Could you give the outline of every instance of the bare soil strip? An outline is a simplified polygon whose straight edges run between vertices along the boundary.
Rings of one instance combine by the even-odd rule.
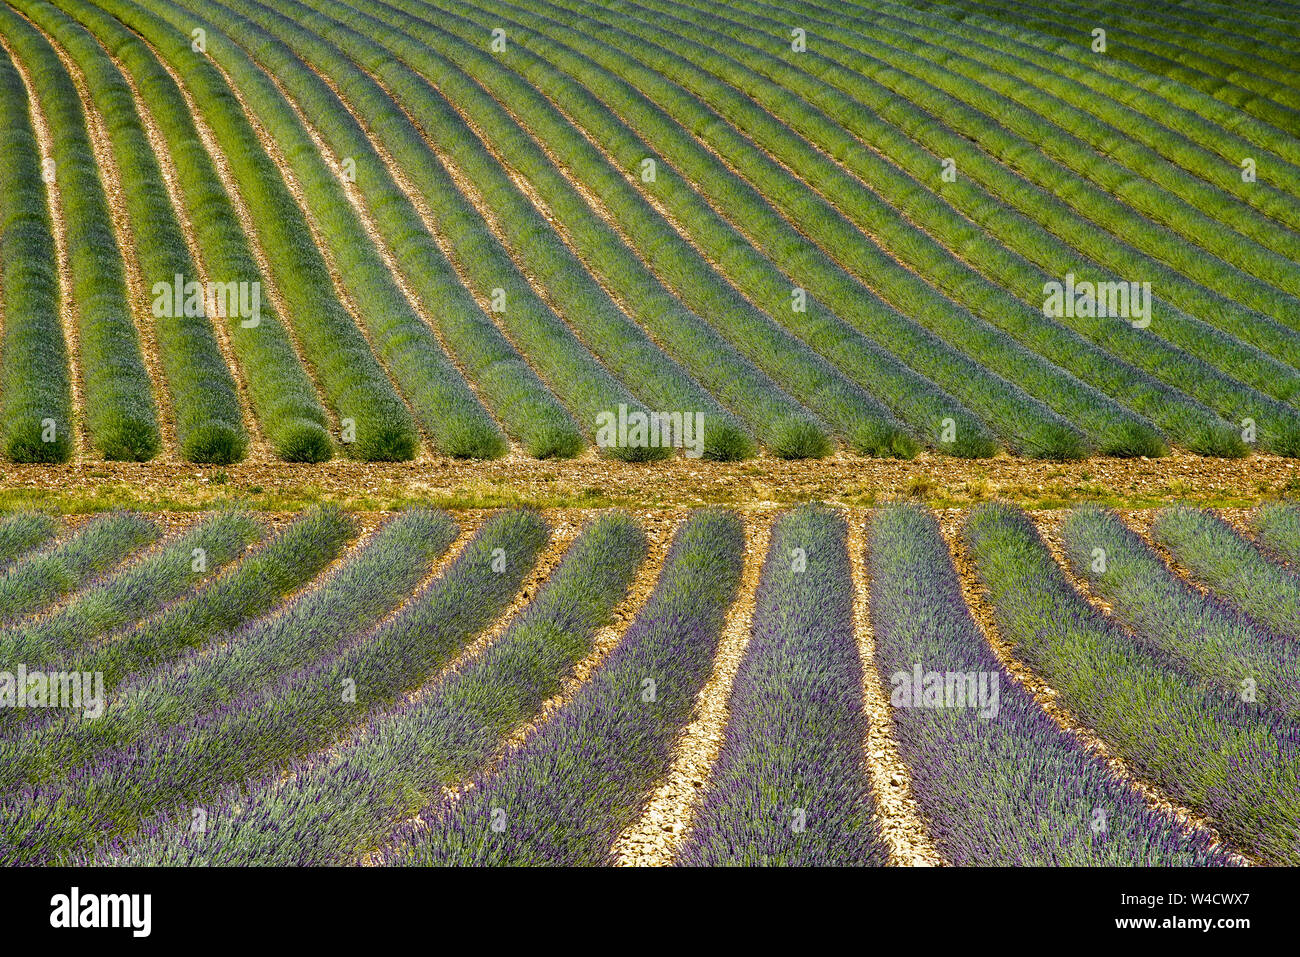
[[[1173,801],[1155,785],[1145,780],[1120,757],[1112,753],[1102,739],[1055,701],[1057,692],[1017,658],[998,630],[993,610],[961,535],[962,515],[954,510],[939,515],[940,522],[968,604],[979,627],[997,658],[1012,677],[1022,685],[1062,730],[1072,735],[1107,765],[1116,778],[1134,788],[1145,800],[1150,808],[1189,827],[1198,828],[1211,836],[1215,843],[1243,863],[1256,863],[1225,844],[1213,824],[1196,812]],[[1078,581],[1063,562],[1059,542],[1043,522],[1039,528],[1055,559],[1073,586],[1078,587]],[[1096,603],[1089,594],[1082,594],[1109,617],[1110,611]]]
[[[33,128],[40,148],[43,171],[52,171],[53,175],[47,176],[45,185],[58,266],[59,302],[59,318],[63,331],[69,366],[69,376],[73,407],[74,459],[102,460],[102,455],[91,445],[86,425],[84,387],[80,366],[80,351],[78,319],[69,284],[71,274],[67,230],[62,213],[62,201],[59,190],[57,166],[53,158],[53,139],[42,107],[35,93],[35,88],[26,67],[6,40],[0,35],[0,43],[8,54],[26,89]]]
[[[598,630],[593,638],[592,649],[562,681],[561,691],[544,702],[538,715],[514,729],[504,745],[486,764],[486,773],[493,773],[513,750],[517,750],[547,721],[574,696],[617,646],[644,606],[657,584],[673,537],[681,521],[680,517],[654,513],[636,516],[648,539],[649,550],[624,599],[615,607],[610,624]],[[392,833],[401,833],[409,826],[424,827],[445,814],[462,797],[474,789],[476,780],[470,779],[456,786],[444,788],[440,799],[430,807],[403,822]],[[369,866],[382,865],[396,849],[391,844],[363,857],[360,863]]]
[[[165,138],[129,70],[110,51],[106,51],[131,91],[136,109],[156,158],[178,223],[197,273],[192,279],[201,283],[204,290],[206,312],[213,319],[211,323],[218,347],[235,384],[244,427],[249,437],[249,462],[270,461],[274,458],[252,408],[246,377],[233,349],[228,330],[220,317],[210,274],[207,268],[180,190],[177,170]]]
[[[80,97],[87,124],[87,130],[111,215],[113,229],[126,273],[128,300],[155,405],[162,447],[160,457],[176,459],[177,447],[174,412],[163,372],[152,308],[151,284],[146,281],[136,250],[134,227],[147,228],[147,224],[133,224],[124,198],[125,192],[109,132],[101,115],[94,104],[86,78],[80,67],[54,38],[28,21],[50,44],[66,69]]]
[[[868,720],[867,735],[863,743],[865,760],[881,830],[890,850],[890,864],[902,866],[943,866],[947,864],[929,834],[925,820],[912,793],[910,770],[898,750],[888,695],[877,666],[874,632],[870,616],[870,586],[866,560],[866,511],[854,510],[848,513],[848,547],[854,586],[854,618],[862,669],[863,706]]]
[[[314,388],[328,419],[330,431],[336,436],[340,433],[337,413],[332,404],[325,399],[314,367],[306,358],[292,321],[294,313],[288,308],[273,278],[267,255],[260,238],[251,224],[257,221],[239,189],[227,158],[219,146],[213,133],[189,90],[182,79],[148,39],[136,33],[136,37],[147,46],[163,70],[169,74],[185,101],[206,151],[211,158],[223,187],[233,206],[264,285],[263,291],[271,302],[277,317]]]
[[[721,752],[729,722],[732,687],[751,638],[757,590],[763,564],[768,554],[774,517],[771,512],[751,513],[746,520],[746,553],[742,577],[715,653],[712,672],[697,696],[691,721],[680,733],[669,770],[644,807],[640,819],[624,830],[614,845],[613,854],[619,866],[665,866],[676,858],[705,793],[710,773]]]

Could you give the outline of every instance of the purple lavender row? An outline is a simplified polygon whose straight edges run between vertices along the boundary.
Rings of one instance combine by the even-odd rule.
[[[494,515],[439,578],[378,628],[359,635],[343,649],[288,675],[259,692],[247,692],[195,720],[98,757],[92,764],[74,769],[63,781],[29,787],[0,799],[0,862],[34,864],[64,863],[92,854],[97,846],[134,835],[146,817],[174,814],[183,806],[199,821],[207,815],[203,801],[217,798],[230,785],[253,778],[327,745],[424,681],[498,616],[518,588],[548,538],[545,523],[535,513],[519,510]]]
[[[971,616],[937,522],[928,511],[913,506],[882,508],[871,521],[868,552],[871,577],[871,609],[880,675],[890,694],[899,752],[911,771],[912,791],[935,845],[947,862],[958,865],[1072,866],[1076,865],[1143,866],[1223,865],[1228,861],[1202,830],[1190,830],[1149,809],[1141,795],[1119,779],[1073,735],[1063,732],[998,661]]]
[[[1111,511],[1094,506],[1081,506],[1068,517],[1063,530],[1066,555],[1076,574],[1086,578],[1096,592],[1110,603],[1117,618],[1133,628],[1135,640],[1158,650],[1180,673],[1237,701],[1260,704],[1292,722],[1300,718],[1300,647],[1275,636],[1211,594],[1204,595],[1174,575],[1159,557]]]
[[[322,656],[336,652],[350,637],[371,627],[404,600],[454,538],[457,525],[443,513],[412,509],[394,518],[332,574],[275,615],[249,623],[217,648],[197,652],[121,691],[100,716],[71,716],[33,739],[18,742],[13,754],[0,745],[0,755],[13,758],[0,767],[0,784],[49,782],[100,753],[126,746],[171,727],[200,718],[265,687]]]
[[[120,512],[93,519],[70,538],[49,551],[17,562],[0,578],[0,624],[9,624],[50,604],[62,596],[82,587],[125,559],[133,552],[156,540],[161,531],[152,523],[130,512]]]
[[[1232,845],[1271,864],[1300,864],[1300,731],[1259,707],[1234,701],[1189,681],[1160,651],[1134,643],[1130,635],[1092,606],[1069,585],[1029,518],[1012,506],[993,504],[977,508],[966,522],[964,534],[995,612],[997,625],[1017,657],[1035,669],[1057,693],[1056,701],[1096,734],[1141,777],[1157,785],[1174,800],[1206,816]]]
[[[95,863],[135,865],[274,865],[315,866],[348,863],[381,846],[400,822],[439,798],[443,790],[483,767],[515,727],[537,713],[545,701],[560,690],[563,678],[589,650],[596,630],[607,623],[646,553],[646,536],[627,514],[605,513],[587,527],[533,601],[487,649],[415,701],[375,715],[357,738],[329,757],[317,756],[294,766],[291,780],[275,773],[247,791],[232,789],[210,808],[206,829],[196,830],[189,815],[151,820],[131,844],[99,854]]]
[[[1265,558],[1261,551],[1214,513],[1185,506],[1162,510],[1152,528],[1152,537],[1166,547],[1194,578],[1236,609],[1274,634],[1300,641],[1300,575]]]
[[[837,510],[805,505],[779,520],[761,575],[750,643],[736,676],[724,746],[709,779],[707,797],[681,851],[678,863],[703,866],[732,865],[812,866],[884,865],[889,853],[880,836],[863,751],[867,728],[861,693],[862,670],[853,621],[853,585],[846,546],[846,522]]]
[[[237,511],[215,514],[145,558],[78,594],[69,604],[54,615],[32,624],[16,626],[0,633],[0,670],[12,663],[25,662],[31,667],[73,654],[97,641],[109,638],[114,631],[155,612],[231,562],[264,533],[265,527],[251,516]]]
[[[744,560],[744,528],[735,514],[709,508],[694,515],[677,534],[657,586],[636,622],[586,685],[523,745],[510,753],[495,773],[481,775],[466,796],[426,828],[408,830],[391,863],[402,865],[592,865],[612,863],[612,848],[619,834],[636,819],[658,778],[669,768],[674,741],[693,713],[696,697],[709,674],[726,615],[738,585]]]
[[[211,644],[271,610],[292,591],[305,585],[343,551],[355,528],[350,518],[334,505],[314,506],[262,547],[254,549],[234,567],[208,581],[135,628],[99,639],[62,663],[66,670],[102,676],[104,691],[112,692],[133,674],[142,674],[175,659],[189,650]],[[28,710],[9,727],[0,726],[0,782],[15,780],[12,772],[17,763],[9,751],[16,742],[45,726],[69,717],[66,710]],[[17,745],[20,754],[30,757],[38,748],[29,740]]]

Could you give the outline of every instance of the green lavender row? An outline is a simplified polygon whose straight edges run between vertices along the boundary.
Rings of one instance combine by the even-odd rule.
[[[1048,360],[1162,427],[1175,441],[1205,454],[1242,453],[1241,437],[1215,414],[1266,422],[1264,446],[1285,451],[1300,449],[1300,418],[1295,411],[1233,381],[1213,365],[1243,375],[1280,399],[1291,398],[1300,386],[1296,370],[1186,316],[1160,314],[1155,327],[1204,361],[1198,361],[1146,329],[1135,329],[1113,318],[1065,317],[1045,320],[1040,307],[1046,283],[1054,277],[986,235],[918,182],[858,143],[828,115],[789,93],[814,99],[834,116],[851,115],[854,131],[874,133],[884,128],[870,113],[855,108],[844,95],[753,47],[742,47],[745,63],[716,54],[691,58],[745,91],[814,144],[856,173],[857,181],[805,148],[805,174],[824,196],[836,196],[837,207],[871,235],[891,237],[889,247],[952,298]],[[674,4],[666,8],[688,18],[694,31],[720,48],[742,37],[779,47],[775,38],[711,13],[697,13]],[[1076,269],[1075,260],[1053,263],[1059,278]],[[750,70],[750,64],[779,78],[785,89]],[[1009,246],[1023,249],[1018,229],[1010,229]],[[771,135],[788,141],[788,131],[776,126]],[[902,209],[918,226],[900,220],[895,206]],[[743,125],[750,131],[761,124],[748,118]],[[1294,337],[1293,353],[1300,357],[1300,337]],[[1029,238],[1027,248],[1042,250],[1041,243]],[[988,209],[988,197],[981,197],[976,207]],[[921,168],[938,170],[938,159]]]
[[[186,84],[215,137],[253,217],[282,303],[293,312],[293,329],[338,418],[341,437],[350,453],[363,460],[405,460],[414,456],[419,445],[414,423],[348,312],[334,295],[333,282],[324,258],[314,244],[309,227],[279,171],[257,139],[257,134],[225,79],[206,55],[190,51],[188,27],[182,33],[179,13],[174,24],[153,11],[162,4],[141,5],[121,0],[108,0],[104,8],[144,37]]]
[[[59,528],[57,520],[44,513],[32,511],[22,511],[6,515],[0,522],[0,572],[4,571],[12,562],[51,539]]]
[[[145,558],[81,593],[54,615],[27,626],[19,626],[0,633],[0,664],[24,662],[30,667],[80,653],[131,622],[145,618],[185,594],[235,559],[264,532],[262,525],[247,514],[237,513],[215,515]]]
[[[0,310],[3,314],[3,338],[0,342],[0,440],[4,456],[18,462],[61,462],[70,458],[74,450],[71,386],[66,345],[59,317],[60,279],[46,186],[42,180],[42,158],[32,121],[25,84],[6,50],[0,47],[0,110],[7,119],[0,131]]]
[[[217,798],[229,786],[325,746],[376,709],[392,705],[401,694],[421,685],[476,634],[492,623],[515,593],[547,538],[545,523],[534,513],[515,511],[491,517],[449,569],[374,631],[363,629],[345,647],[329,652],[260,690],[242,691],[206,716],[106,754],[74,770],[66,779],[20,790],[0,801],[0,859],[8,863],[53,863],[83,857],[116,838],[130,838],[149,816],[179,810],[179,804]],[[496,552],[506,553],[505,567],[496,571]],[[358,603],[368,600],[365,588],[351,593]]]
[[[197,14],[188,19],[208,32],[214,59],[220,63],[263,129],[275,131],[276,145],[301,184],[317,228],[331,252],[353,311],[362,320],[379,355],[438,452],[450,456],[488,458],[501,456],[507,448],[504,436],[443,352],[433,332],[418,315],[390,273],[341,186],[296,113],[272,81],[273,76],[283,85],[303,67],[293,56],[274,56],[278,51],[253,41],[244,30],[236,31],[241,41],[268,71],[263,72],[213,20]],[[342,112],[336,104],[330,110],[312,109],[313,116],[338,117]],[[175,5],[159,3],[156,8],[166,13],[178,9]],[[327,100],[334,98],[326,88],[317,91]]]
[[[557,110],[532,87],[467,40],[482,33],[454,23],[446,36],[427,22],[369,3],[361,4],[390,26],[417,33],[493,95],[457,81],[459,107],[487,134],[499,155],[532,182],[579,248],[586,262],[621,294],[638,320],[709,390],[731,408],[741,410],[769,446],[787,455],[798,450],[798,444],[780,437],[781,431],[800,429],[801,410],[794,403],[774,401],[781,389],[832,425],[858,452],[877,455],[910,454],[913,444],[893,416],[860,387],[848,382],[828,363],[754,307],[729,286]],[[632,248],[627,249],[620,234],[596,216],[556,167],[564,167],[600,198]],[[441,80],[438,87],[448,94],[454,84]],[[453,71],[441,63],[441,76]]]
[[[329,10],[342,19],[329,19],[295,3],[282,8],[319,33],[334,39],[353,57],[377,57],[386,50],[393,70],[406,78],[407,98],[390,83],[389,87],[415,115],[443,117],[425,126],[426,137],[440,148],[471,181],[487,207],[506,228],[502,239],[522,268],[540,284],[550,298],[542,300],[521,275],[515,290],[507,288],[506,312],[525,306],[547,316],[549,302],[580,334],[581,341],[611,372],[593,366],[596,383],[611,376],[649,408],[699,411],[705,416],[705,449],[712,458],[744,458],[755,451],[747,430],[763,425],[763,406],[745,412],[749,422],[743,426],[642,330],[632,323],[520,190],[457,113],[451,97],[477,94],[481,101],[470,113],[478,126],[497,120],[496,135],[513,128],[498,106],[459,71],[411,38],[375,29],[355,30],[353,26],[367,27],[365,15],[356,9]],[[599,414],[618,409],[611,393],[591,392],[581,406],[570,407],[593,430]],[[699,356],[743,381],[748,374],[697,337]],[[304,28],[277,18],[274,25],[289,42],[296,43]],[[427,73],[431,67],[445,67],[448,72],[435,74],[435,87],[418,77],[417,66]],[[609,448],[608,453],[635,457],[632,449]],[[649,290],[642,290],[637,296],[654,301]],[[337,69],[324,60],[317,66]],[[799,409],[788,402],[786,412]]]
[[[726,200],[710,195],[716,209],[737,209],[735,223],[748,235],[760,234],[762,251],[803,288],[891,352],[959,399],[1020,453],[1053,457],[1074,457],[1085,454],[1086,442],[1079,432],[1045,406],[882,301],[817,248],[769,204],[785,182],[782,171],[773,165],[758,168],[770,176],[754,180],[770,195],[765,199],[735,178],[716,173],[694,179],[695,187],[708,191],[721,188]],[[682,125],[701,131],[713,147],[733,162],[752,167],[756,160],[747,142],[713,114],[652,69],[639,65],[633,57],[588,38],[582,32],[530,16],[528,21],[550,37],[552,31],[639,89],[648,91],[655,101],[689,113]],[[638,127],[638,131],[667,153],[671,146],[655,140],[655,130]],[[801,224],[815,221],[817,213],[799,216]],[[545,54],[546,44],[532,46],[533,51]],[[930,426],[929,435],[942,430]],[[549,14],[562,14],[548,7]],[[513,7],[512,15],[523,16]]]
[[[33,86],[32,94],[49,127],[52,177],[48,186],[59,198],[67,255],[67,286],[77,322],[79,371],[84,393],[84,413],[92,444],[108,459],[138,461],[148,460],[158,452],[160,441],[151,383],[145,367],[130,305],[122,258],[78,92],[60,58],[44,36],[8,5],[0,7],[0,30],[25,68]]]
[[[130,631],[119,633],[65,658],[62,670],[102,674],[104,691],[113,693],[134,675],[140,678],[189,652],[231,637],[252,620],[269,612],[292,591],[303,587],[341,553],[353,531],[351,519],[334,506],[318,506],[304,513],[289,527],[226,572],[199,586],[193,594],[176,602]],[[28,711],[20,718],[12,711],[0,725],[0,757],[0,774],[7,783],[47,773],[51,742],[74,740],[85,730],[74,727],[75,717],[43,711]]]
[[[249,325],[236,311],[221,318],[244,379],[255,418],[273,453],[285,460],[319,462],[332,455],[325,410],[270,296],[235,208],[221,183],[214,161],[201,138],[188,105],[178,86],[140,37],[104,10],[83,0],[53,0],[58,6],[85,26],[128,74],[154,119],[170,155],[181,205],[176,214],[192,228],[197,254],[208,282],[247,284],[262,291],[258,325]]]
[[[168,196],[159,166],[135,106],[131,90],[100,44],[83,28],[43,0],[24,0],[18,7],[64,48],[84,75],[92,104],[108,133],[131,228],[129,240],[138,258],[144,289],[151,299],[157,282],[171,289],[176,275],[192,277],[197,273]],[[178,451],[185,460],[200,462],[229,463],[244,457],[248,443],[236,389],[207,316],[154,315],[153,323],[167,394],[174,419]]]

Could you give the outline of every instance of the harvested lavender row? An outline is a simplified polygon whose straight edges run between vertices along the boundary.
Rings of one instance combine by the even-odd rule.
[[[677,534],[658,584],[638,619],[589,682],[522,746],[510,752],[496,773],[479,775],[477,786],[427,828],[401,834],[392,864],[596,865],[612,863],[614,843],[622,830],[636,819],[655,782],[668,768],[675,739],[693,713],[696,697],[710,673],[713,656],[743,568],[745,538],[741,521],[732,513],[710,509],[695,514]]]
[[[777,524],[758,587],[751,639],[735,678],[725,743],[710,776],[707,797],[679,855],[678,863],[702,866],[732,865],[815,866],[885,865],[889,851],[880,837],[863,748],[867,730],[862,698],[862,671],[853,622],[853,585],[846,544],[847,526],[837,510],[807,505],[785,515]]]
[[[514,511],[491,518],[446,572],[384,624],[341,651],[290,674],[259,692],[246,692],[204,716],[106,754],[73,770],[64,781],[26,787],[0,801],[0,862],[47,864],[82,858],[113,838],[130,838],[146,816],[176,811],[183,803],[217,798],[226,787],[264,773],[332,742],[338,735],[425,681],[462,646],[497,617],[515,593],[548,538],[545,523],[534,512]],[[207,808],[190,806],[190,815],[206,819]]]
[[[1273,503],[1261,507],[1255,515],[1254,528],[1259,541],[1264,550],[1275,557],[1296,567],[1300,567],[1300,507],[1290,503]]]
[[[623,513],[605,513],[584,532],[533,601],[489,648],[415,701],[375,716],[361,735],[329,759],[301,763],[290,780],[274,774],[246,794],[234,788],[210,809],[205,833],[195,833],[190,815],[147,821],[141,836],[125,847],[104,849],[94,860],[97,864],[278,865],[311,866],[345,864],[380,846],[397,823],[436,799],[442,790],[476,771],[496,753],[511,730],[537,712],[545,700],[560,691],[562,678],[590,649],[595,631],[607,623],[646,553],[646,538],[635,522]]]
[[[1097,592],[1111,604],[1117,617],[1132,627],[1136,640],[1156,650],[1183,674],[1235,699],[1258,703],[1293,721],[1300,717],[1300,649],[1261,628],[1213,596],[1203,595],[1173,574],[1157,554],[1111,512],[1095,506],[1081,506],[1070,515],[1062,529],[1066,555],[1076,574],[1087,578]]]
[[[1143,799],[1070,734],[1063,732],[998,661],[971,616],[937,522],[928,511],[914,506],[894,506],[881,510],[871,523],[868,554],[871,577],[871,609],[880,675],[892,694],[894,725],[900,753],[911,771],[911,788],[931,835],[944,858],[955,865],[1106,866],[1162,866],[1223,865],[1229,862],[1204,831],[1187,829],[1148,808]]]
[[[129,623],[143,619],[179,597],[238,556],[264,532],[263,526],[250,516],[236,512],[215,515],[146,558],[79,594],[70,604],[51,617],[32,625],[0,632],[0,669],[8,662],[25,661],[29,666],[52,662],[56,656],[76,655],[81,649]]]
[[[1208,512],[1181,506],[1162,511],[1152,529],[1152,536],[1167,548],[1182,565],[1188,568],[1195,579],[1212,590],[1232,606],[1275,634],[1300,640],[1300,576],[1265,559],[1258,550],[1218,516]]]
[[[1234,702],[1188,681],[1154,650],[1139,645],[1071,588],[1030,520],[1021,511],[999,503],[976,508],[963,530],[993,607],[998,627],[1018,658],[1035,668],[1057,693],[1057,702],[1094,731],[1143,778],[1154,783],[1175,800],[1205,815],[1236,847],[1271,864],[1300,864],[1300,730],[1258,707]]]
[[[192,655],[123,691],[101,715],[70,718],[33,742],[0,773],[0,782],[44,780],[96,753],[127,746],[155,732],[214,713],[238,699],[273,684],[284,675],[320,657],[337,652],[351,636],[373,627],[408,596],[455,537],[457,525],[443,513],[412,509],[391,520],[333,574],[277,614],[248,624],[217,649]]]
[[[0,571],[25,554],[52,539],[59,527],[58,522],[51,516],[37,512],[25,511],[9,515],[0,522]]]
[[[39,610],[121,562],[130,554],[155,540],[161,532],[154,524],[132,513],[120,512],[94,519],[71,538],[48,552],[19,561],[0,580],[0,624],[9,624],[26,615]]]

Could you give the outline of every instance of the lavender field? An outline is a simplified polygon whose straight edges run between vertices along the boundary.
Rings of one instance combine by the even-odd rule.
[[[0,859],[6,865],[525,865],[834,866],[983,865],[1230,866],[1300,862],[1300,729],[1291,601],[1300,591],[1300,569],[1285,556],[1300,508],[1282,504],[1216,513],[1186,506],[1123,514],[1093,506],[1034,514],[997,502],[959,514],[899,503],[865,509],[813,504],[773,510],[524,510],[349,512],[328,506],[274,517],[224,510],[176,520],[121,513],[71,520],[20,512],[0,520],[11,551],[0,584],[12,607],[0,634]]]

